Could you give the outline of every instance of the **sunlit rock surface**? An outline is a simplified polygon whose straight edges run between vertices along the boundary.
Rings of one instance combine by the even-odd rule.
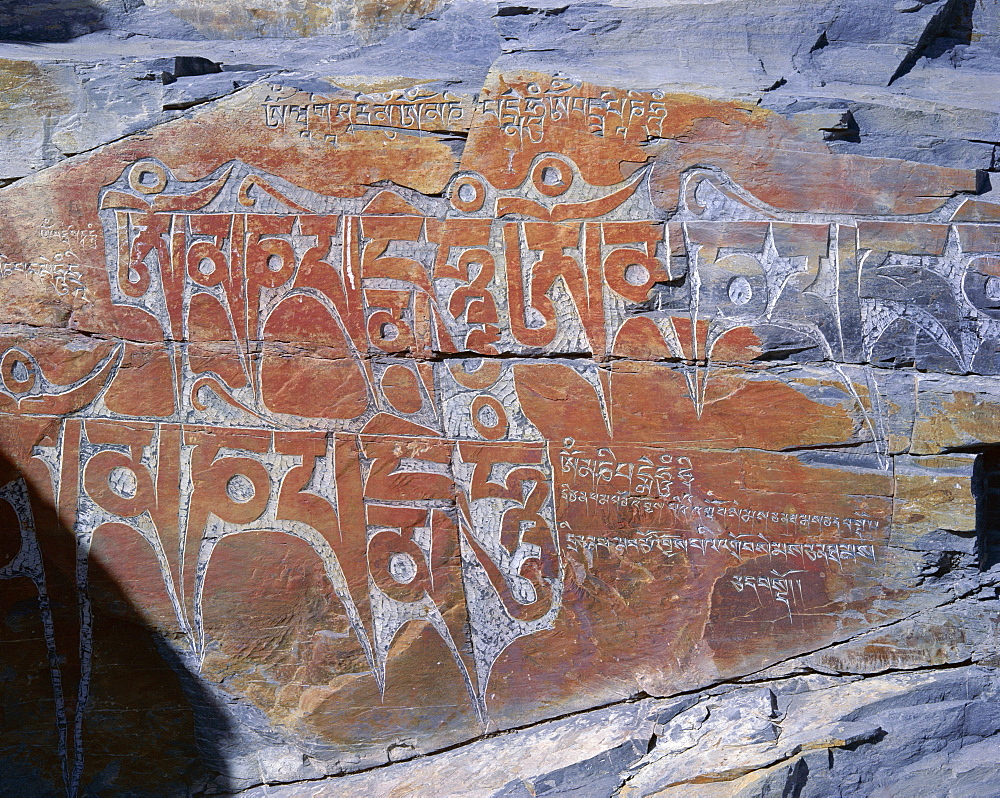
[[[53,1],[0,6],[0,795],[495,796],[985,796],[996,784],[1000,473],[1000,8],[995,1],[758,3],[210,2],[201,0]]]

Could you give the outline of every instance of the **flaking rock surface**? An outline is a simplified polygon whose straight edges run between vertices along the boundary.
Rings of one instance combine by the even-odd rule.
[[[34,0],[0,5],[0,796],[526,796],[717,798],[992,795],[998,779],[1000,515],[1000,2],[996,0],[612,2]]]

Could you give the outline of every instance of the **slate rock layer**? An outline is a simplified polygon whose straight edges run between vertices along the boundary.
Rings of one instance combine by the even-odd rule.
[[[0,729],[0,792],[15,795],[757,796],[986,795],[996,780],[997,559],[999,555],[1000,200],[994,187],[1000,132],[998,5],[982,2],[748,4],[233,3],[151,1],[0,7],[0,180]]]

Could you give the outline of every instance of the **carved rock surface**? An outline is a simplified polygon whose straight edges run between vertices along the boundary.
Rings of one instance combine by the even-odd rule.
[[[997,591],[1000,579],[1000,229],[1000,7],[993,1],[760,3],[250,2],[57,0],[0,5],[0,795],[759,796],[988,795],[997,779]]]

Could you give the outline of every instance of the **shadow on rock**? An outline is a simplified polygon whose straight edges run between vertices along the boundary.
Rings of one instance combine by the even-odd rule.
[[[65,42],[82,35],[104,29],[104,9],[90,0],[0,0],[0,42],[11,43],[50,43]]]
[[[138,609],[160,585],[130,582],[128,593],[89,552],[89,539],[73,532],[66,508],[55,509],[58,501],[37,462],[16,464],[0,455],[0,793],[1,797],[176,796],[226,794],[229,781],[224,754],[234,735],[224,703],[204,685],[163,631],[158,630]]]

